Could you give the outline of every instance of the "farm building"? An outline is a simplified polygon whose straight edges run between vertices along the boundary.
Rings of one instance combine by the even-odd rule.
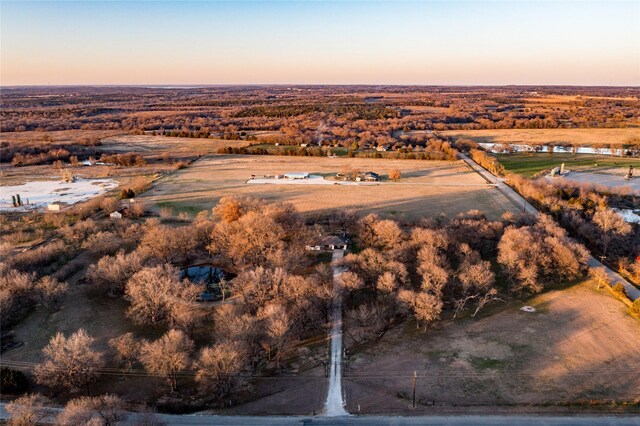
[[[341,237],[331,235],[333,236],[326,236],[322,237],[317,241],[312,244],[306,246],[306,250],[311,251],[325,251],[342,250],[346,250],[348,245],[346,241]]]
[[[307,172],[294,172],[290,173],[285,173],[284,176],[285,178],[294,180],[297,179],[308,179],[309,177],[309,173]]]
[[[114,211],[116,212],[112,212],[109,216],[113,219],[122,219],[123,215],[121,211]]]
[[[51,203],[47,205],[47,210],[50,211],[60,211],[61,209],[61,205],[58,203]]]
[[[379,176],[377,173],[369,171],[361,174],[356,177],[356,181],[364,181],[375,182],[379,180]]]

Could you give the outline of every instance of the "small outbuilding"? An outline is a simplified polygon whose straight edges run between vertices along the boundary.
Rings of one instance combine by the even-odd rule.
[[[377,173],[369,171],[363,174],[363,180],[368,181],[377,181],[379,180],[379,176]]]
[[[122,219],[123,215],[120,211],[113,211],[109,216],[110,218],[115,219]]]
[[[47,210],[50,211],[60,211],[61,209],[61,205],[58,203],[52,203],[47,205]]]

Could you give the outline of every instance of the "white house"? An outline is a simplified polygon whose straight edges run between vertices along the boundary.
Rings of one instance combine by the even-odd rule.
[[[324,236],[313,243],[304,247],[309,251],[323,251],[346,250],[347,248],[347,242],[342,238],[338,236]]]
[[[117,211],[113,212],[109,215],[109,217],[115,219],[122,219],[123,216],[121,212]]]
[[[52,211],[60,211],[61,209],[61,205],[58,203],[52,203],[47,205],[47,210]]]

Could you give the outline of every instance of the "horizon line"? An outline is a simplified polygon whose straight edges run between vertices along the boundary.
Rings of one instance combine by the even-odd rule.
[[[640,82],[638,85],[608,84],[573,84],[551,83],[517,83],[495,84],[459,84],[397,83],[207,83],[199,84],[181,83],[177,84],[171,83],[140,84],[134,83],[130,84],[124,83],[105,84],[95,83],[61,84],[28,84],[4,85],[0,83],[0,89],[27,88],[54,88],[77,87],[98,87],[111,88],[124,87],[155,88],[169,88],[173,87],[182,88],[225,87],[264,87],[283,86],[302,87],[306,86],[319,87],[430,87],[579,87],[602,88],[623,88],[640,89]]]

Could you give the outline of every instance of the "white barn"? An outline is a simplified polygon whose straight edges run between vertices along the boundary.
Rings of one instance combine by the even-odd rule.
[[[308,179],[309,177],[309,173],[307,172],[294,172],[290,173],[286,173],[284,174],[285,178],[294,180],[297,179]]]

